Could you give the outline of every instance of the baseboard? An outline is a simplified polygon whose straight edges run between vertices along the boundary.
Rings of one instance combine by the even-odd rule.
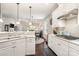
[[[33,54],[31,55],[24,55],[27,56],[36,56]]]

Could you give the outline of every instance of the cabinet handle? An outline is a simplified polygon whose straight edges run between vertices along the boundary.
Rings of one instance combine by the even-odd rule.
[[[8,39],[10,39],[9,37]]]

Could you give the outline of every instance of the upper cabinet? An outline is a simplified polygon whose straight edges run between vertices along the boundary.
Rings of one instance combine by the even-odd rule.
[[[54,27],[64,27],[65,26],[63,21],[61,21],[62,18],[61,17],[65,16],[69,16],[69,13],[71,13],[71,11],[76,10],[74,11],[75,13],[78,8],[78,4],[72,3],[59,3],[58,5],[58,9],[57,7],[56,10],[52,13],[52,17],[53,21],[52,22]],[[65,19],[64,17],[63,19]],[[60,20],[60,18],[61,18],[61,19]],[[63,22],[63,23],[62,24],[62,22]],[[62,25],[59,25],[60,24]]]

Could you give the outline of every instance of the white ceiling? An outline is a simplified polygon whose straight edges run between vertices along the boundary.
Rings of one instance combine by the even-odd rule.
[[[53,10],[56,10],[54,9],[58,6],[56,5],[58,4],[54,3],[47,4],[43,3],[45,4],[41,3],[42,4],[37,3],[33,4],[35,3],[29,4],[22,3],[18,6],[20,6],[19,9],[19,17],[23,19],[29,19],[30,18],[29,15],[30,17],[30,12],[29,7],[31,4],[32,8],[32,13],[33,19],[43,19],[49,15]],[[16,10],[17,6],[16,3],[2,3],[2,13],[4,17],[11,17],[16,18],[16,12],[17,8]]]

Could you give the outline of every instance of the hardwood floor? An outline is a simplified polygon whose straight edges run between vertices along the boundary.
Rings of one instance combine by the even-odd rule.
[[[39,45],[36,45],[36,55],[34,56],[58,56],[49,48],[48,47],[45,42]]]
[[[30,56],[58,56],[47,46],[47,42],[46,41],[40,44],[36,44],[36,49],[35,47],[36,51],[35,49],[35,55],[27,55]]]
[[[42,44],[36,44],[36,56],[43,56],[44,54],[44,43],[40,43]]]

